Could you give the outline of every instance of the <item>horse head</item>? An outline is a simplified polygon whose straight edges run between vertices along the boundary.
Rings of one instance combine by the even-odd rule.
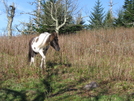
[[[58,38],[57,33],[52,33],[50,39],[51,40],[50,45],[57,51],[61,50],[60,49],[58,41]]]

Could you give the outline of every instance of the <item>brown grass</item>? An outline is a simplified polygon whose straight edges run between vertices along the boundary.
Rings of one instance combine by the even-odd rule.
[[[78,68],[83,68],[83,70],[88,71],[89,68],[89,75],[91,72],[91,75],[93,71],[90,72],[91,68],[95,70],[96,71],[97,69],[97,73],[95,74],[94,75],[95,79],[102,79],[107,78],[105,79],[126,80],[132,80],[133,82],[134,78],[133,73],[134,73],[134,69],[133,65],[134,65],[133,61],[134,61],[133,57],[134,53],[134,38],[133,29],[122,29],[124,28],[120,29],[101,30],[95,31],[83,31],[78,34],[74,35],[61,36],[60,39],[61,49],[62,58],[66,58],[68,62]]]
[[[65,69],[69,71],[66,73],[60,73],[60,70],[59,72],[62,78],[65,79],[69,77],[72,80],[74,80],[78,78],[78,77],[83,78],[86,82],[86,78],[97,81],[103,84],[106,80],[106,82],[111,81],[126,81],[133,82],[134,80],[134,46],[134,30],[133,28],[129,29],[121,28],[119,29],[98,30],[90,31],[82,31],[77,34],[69,35],[63,35],[59,36],[59,43],[61,48],[60,52],[55,52],[55,50],[51,48],[49,49],[46,57],[48,65],[48,67],[52,64],[56,64],[57,68],[61,68],[59,69],[64,70]],[[40,56],[38,55],[37,54],[36,67],[32,66],[31,68],[27,63],[28,43],[30,39],[37,35],[22,35],[24,36],[19,36],[13,37],[9,39],[5,37],[1,37],[0,40],[0,80],[4,81],[11,78],[15,78],[17,82],[21,82],[22,78],[26,79],[29,78],[39,78],[39,74],[38,73],[40,61]]]

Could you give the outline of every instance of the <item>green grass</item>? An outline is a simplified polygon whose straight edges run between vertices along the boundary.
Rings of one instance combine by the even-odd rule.
[[[129,90],[131,93],[133,90],[133,85],[131,82],[123,81],[118,82],[116,81],[99,81],[99,87],[95,89],[88,91],[84,90],[83,87],[83,86],[89,82],[91,77],[88,77],[88,75],[80,75],[83,73],[82,70],[77,70],[77,71],[72,69],[75,67],[70,67],[62,65],[55,65],[51,64],[51,66],[46,70],[44,74],[41,72],[36,73],[39,75],[38,78],[31,77],[32,74],[29,73],[29,78],[18,78],[20,79],[15,78],[11,78],[6,80],[1,83],[0,95],[1,101],[5,100],[8,101],[55,101],[66,101],[70,100],[77,101],[122,101],[130,101],[134,100],[134,96],[130,94],[127,95],[125,92],[123,95],[123,92]],[[113,93],[112,96],[110,90],[116,90],[114,91],[111,92]],[[117,94],[116,96],[116,91],[118,91],[118,96]],[[63,67],[68,69],[62,69]],[[49,65],[50,65],[50,63],[48,63]],[[57,68],[54,67],[56,66]]]

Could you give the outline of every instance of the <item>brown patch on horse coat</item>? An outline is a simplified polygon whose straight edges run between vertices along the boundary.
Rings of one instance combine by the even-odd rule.
[[[50,42],[56,37],[54,36],[56,35],[52,34],[50,36]]]
[[[54,33],[53,35],[52,33],[47,40],[46,43],[48,43],[52,41],[53,41],[53,40],[55,37]]]

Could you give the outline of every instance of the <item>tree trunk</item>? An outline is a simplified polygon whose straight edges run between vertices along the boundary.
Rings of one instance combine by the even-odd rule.
[[[59,35],[59,28],[55,28],[55,32]]]
[[[12,35],[12,26],[13,20],[15,13],[15,8],[14,3],[8,7],[6,5],[6,9],[8,21],[7,29],[8,31],[8,36],[11,37]]]
[[[7,24],[8,36],[11,37],[12,35],[12,26],[13,18],[12,17],[8,17],[8,26]]]
[[[55,30],[56,32],[59,35],[59,31],[61,27],[63,27],[66,24],[66,21],[67,21],[67,10],[66,9],[64,10],[65,11],[64,18],[63,19],[65,20],[59,25],[58,15],[57,14],[58,13],[58,7],[56,8],[56,4],[52,3],[52,2],[50,2],[51,3],[50,13],[52,20],[55,22]],[[56,11],[54,12],[54,10]],[[56,15],[56,16],[53,16]],[[65,7],[65,8],[67,8]],[[56,9],[56,10],[55,9]]]

